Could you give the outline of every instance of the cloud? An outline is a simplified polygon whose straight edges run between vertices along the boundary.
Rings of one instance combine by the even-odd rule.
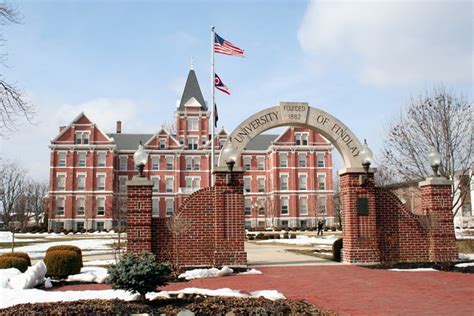
[[[472,29],[472,2],[466,1],[312,1],[308,7],[298,32],[298,39],[303,50],[309,58],[326,68],[330,65],[338,65],[356,71],[358,79],[370,85],[383,86],[398,84],[408,84],[426,81],[457,83],[472,83],[473,52],[472,47],[473,36]]]

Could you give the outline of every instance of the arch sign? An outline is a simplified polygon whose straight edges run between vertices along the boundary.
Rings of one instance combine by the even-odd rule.
[[[254,114],[241,123],[232,133],[224,145],[219,158],[218,166],[222,168],[226,167],[226,163],[230,158],[230,156],[234,157],[236,166],[240,166],[240,156],[247,145],[254,137],[270,129],[283,126],[294,126],[310,128],[315,130],[331,142],[341,154],[347,171],[362,171],[362,162],[359,154],[362,148],[362,144],[347,126],[333,116],[319,109],[310,107],[308,103],[292,102],[280,102],[278,106],[271,107]]]

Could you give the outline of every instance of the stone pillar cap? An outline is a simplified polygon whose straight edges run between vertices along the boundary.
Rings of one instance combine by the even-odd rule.
[[[144,177],[135,176],[131,179],[133,180],[128,180],[126,183],[127,186],[153,186],[153,182]]]
[[[227,167],[222,167],[216,166],[213,173],[220,172],[220,173],[225,172],[230,173],[230,172]],[[244,171],[242,167],[238,166],[234,166],[232,173],[233,172],[242,172]]]
[[[355,168],[344,168],[339,170],[338,173],[340,175],[351,173],[361,174],[365,174],[366,173],[363,167],[359,167]],[[373,173],[377,172],[377,168],[369,168],[368,174],[369,173]]]
[[[444,177],[429,177],[419,183],[419,187],[428,186],[428,185],[435,186],[442,186],[451,185],[452,183],[452,181]]]

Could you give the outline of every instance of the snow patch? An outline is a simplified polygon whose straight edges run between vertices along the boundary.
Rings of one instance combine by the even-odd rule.
[[[294,239],[280,239],[258,240],[255,242],[259,243],[281,243],[295,245],[309,245],[307,246],[316,245],[332,245],[336,239],[341,237],[336,235],[330,235],[313,237],[301,235]]]
[[[455,267],[462,268],[468,267],[472,267],[474,266],[474,262],[470,262],[468,263],[464,263],[456,264]]]
[[[117,260],[113,259],[103,259],[105,260],[101,260],[87,261],[83,263],[85,267],[86,266],[90,266],[105,265],[113,265],[117,264]]]
[[[252,269],[247,271],[239,273],[238,273],[239,275],[256,274],[262,274],[262,272],[258,270],[254,269]]]
[[[106,268],[96,267],[85,267],[81,269],[81,273],[79,274],[73,275],[69,275],[66,281],[70,281],[87,282],[104,283],[108,275],[107,269]]]
[[[438,271],[438,270],[431,268],[422,268],[406,269],[401,269],[395,268],[393,269],[389,269],[389,271],[395,271],[412,272],[416,272],[433,271]]]
[[[256,291],[249,293],[245,293],[238,290],[234,290],[229,288],[223,288],[214,290],[210,289],[194,288],[186,288],[181,290],[175,291],[164,291],[157,293],[151,293],[147,294],[147,298],[153,299],[168,298],[172,295],[177,296],[181,294],[196,294],[208,296],[232,297],[247,298],[256,298],[263,297],[272,300],[287,299],[284,295],[279,292],[275,290],[266,290]]]
[[[39,261],[34,265],[29,267],[24,273],[10,277],[9,284],[9,288],[19,290],[26,289],[30,289],[38,285],[43,283],[46,274],[47,268],[43,261]]]
[[[474,253],[460,253],[459,256],[460,259],[463,260],[474,260]]]
[[[178,276],[180,277],[178,278],[185,278],[186,280],[190,280],[202,278],[221,277],[230,275],[234,272],[233,271],[232,269],[226,266],[223,266],[220,270],[216,268],[204,269],[195,269],[186,271]]]

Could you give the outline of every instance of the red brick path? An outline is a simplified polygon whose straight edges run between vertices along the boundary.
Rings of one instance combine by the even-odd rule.
[[[450,272],[401,272],[382,270],[374,270],[348,265],[338,265],[335,266],[263,267],[257,268],[264,273],[260,275],[242,275],[219,278],[200,279],[182,283],[174,283],[162,288],[166,290],[174,290],[190,287],[216,289],[224,287],[246,291],[270,289],[278,290],[290,299],[304,299],[320,307],[335,310],[342,314],[363,315],[382,315],[386,314],[421,315],[474,315],[474,275]],[[78,286],[64,287],[60,290],[70,290],[110,288],[106,285],[99,285],[92,288],[86,285]]]

